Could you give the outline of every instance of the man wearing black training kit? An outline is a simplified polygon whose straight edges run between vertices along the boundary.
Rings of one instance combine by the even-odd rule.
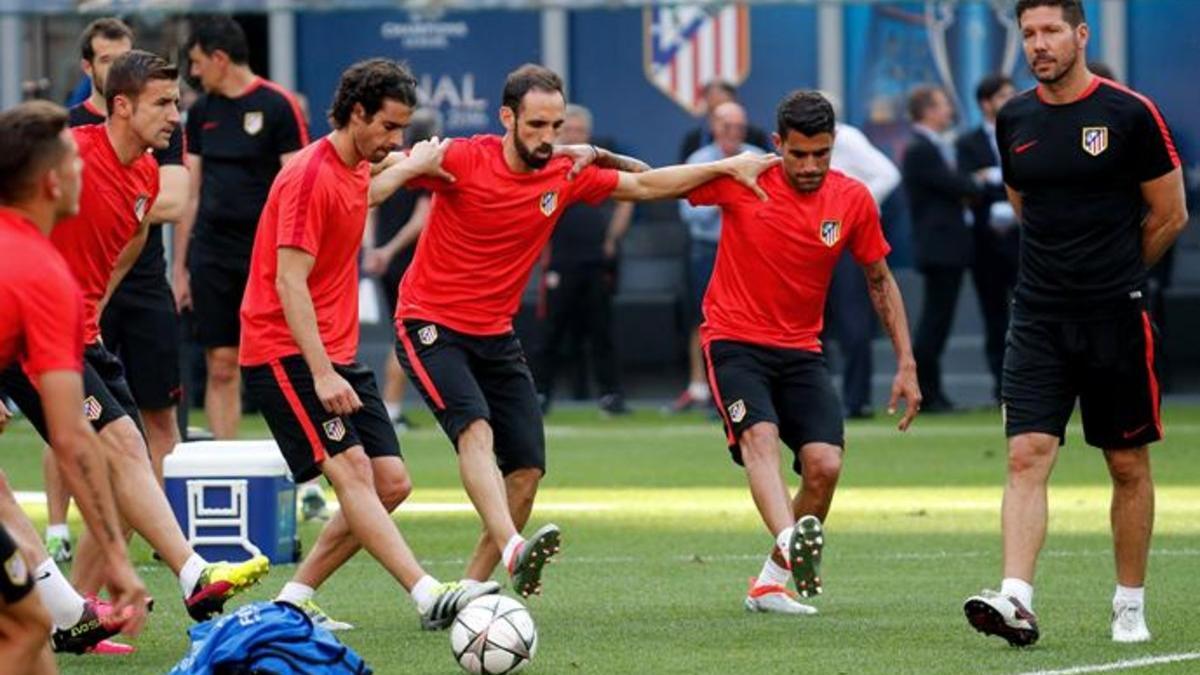
[[[1154,324],[1144,302],[1147,269],[1157,262],[1180,234],[1187,220],[1180,160],[1164,118],[1149,98],[1089,72],[1084,59],[1089,33],[1080,0],[1018,0],[1016,11],[1027,60],[1040,85],[1013,98],[998,114],[997,139],[1006,188],[1022,229],[1018,278],[1003,370],[1002,394],[1009,457],[1002,512],[1004,567],[1001,589],[969,598],[963,608],[972,627],[1022,647],[1040,637],[1032,605],[1034,569],[1047,530],[1047,483],[1077,398],[1087,443],[1102,449],[1114,487],[1111,511],[1117,583],[1112,605],[1112,639],[1116,642],[1143,642],[1151,639],[1145,620],[1144,587],[1153,519],[1154,496],[1147,445],[1162,438]]]

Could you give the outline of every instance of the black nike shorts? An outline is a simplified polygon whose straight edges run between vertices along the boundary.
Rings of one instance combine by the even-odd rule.
[[[116,294],[105,308],[100,324],[104,345],[120,359],[125,368],[126,379],[139,409],[160,410],[175,406],[180,401],[180,337],[179,320],[173,296],[164,279],[162,288],[131,301],[125,294]]]
[[[122,362],[102,344],[98,342],[85,347],[83,379],[84,391],[84,415],[95,431],[99,432],[112,422],[126,416],[131,418],[145,436],[135,399],[125,378]],[[43,439],[49,444],[49,433],[39,393],[19,365],[14,364],[0,374],[0,388],[9,395],[33,425]]]
[[[248,280],[249,270],[249,259],[239,255],[232,255],[224,260],[210,253],[201,253],[198,249],[188,258],[196,343],[206,349],[225,347],[238,347],[240,342],[240,307]]]
[[[781,440],[794,452],[793,470],[800,475],[803,469],[799,453],[805,444],[825,443],[844,448],[844,426],[841,403],[832,383],[824,357],[821,353],[804,350],[779,348],[717,339],[705,347],[704,352],[710,387],[724,423],[728,447],[734,462],[743,465],[739,441],[741,434],[756,423],[767,422],[778,426]]]
[[[494,336],[475,336],[461,333],[438,324],[419,320],[405,320],[397,329],[396,354],[409,379],[419,390],[456,450],[458,437],[473,422],[480,419],[488,421],[494,435],[494,449],[499,467],[504,475],[519,469],[534,468],[544,472],[546,467],[544,432],[536,388],[519,339],[512,333]]]
[[[258,406],[297,483],[315,478],[321,474],[320,464],[326,459],[360,444],[369,458],[401,457],[400,445],[370,369],[357,362],[346,365],[334,365],[334,370],[347,381],[359,397],[363,407],[351,415],[335,415],[325,409],[316,393],[311,371],[301,355],[292,355],[266,364],[242,367],[243,382],[248,395]]]
[[[1129,302],[1116,317],[1083,321],[1036,318],[1014,311],[1007,338],[1002,384],[1006,436],[1011,437],[1032,431],[1054,435],[1064,442],[1067,425],[1078,398],[1086,443],[1102,449],[1136,448],[1162,439],[1163,432],[1161,424],[1157,329],[1149,313],[1139,303]]]

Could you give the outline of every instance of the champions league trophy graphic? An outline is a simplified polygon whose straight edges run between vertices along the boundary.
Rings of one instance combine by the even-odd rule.
[[[1011,0],[995,0],[968,2],[953,0],[925,0],[924,20],[931,57],[944,87],[959,113],[960,119],[972,125],[978,123],[979,112],[974,104],[974,88],[981,79],[990,73],[999,72],[1012,75],[1021,44],[1021,36]]]

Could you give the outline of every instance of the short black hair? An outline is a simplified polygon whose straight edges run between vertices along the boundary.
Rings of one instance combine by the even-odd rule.
[[[83,60],[91,63],[95,57],[95,53],[93,45],[93,40],[98,37],[113,41],[124,39],[130,40],[131,45],[134,40],[134,34],[131,28],[119,19],[112,17],[106,17],[91,21],[80,36],[80,53]]]
[[[1086,21],[1084,10],[1081,0],[1018,0],[1016,6],[1015,13],[1019,23],[1023,13],[1028,10],[1040,7],[1057,7],[1061,8],[1064,20],[1073,27],[1077,27]]]
[[[824,133],[835,133],[836,117],[832,104],[820,92],[808,90],[796,90],[787,95],[777,107],[777,131],[780,137],[786,137],[790,129],[809,137]]]
[[[1006,86],[1013,86],[1013,80],[1007,75],[1000,73],[994,73],[984,77],[978,84],[975,90],[975,95],[976,101],[981,103],[992,98]]]
[[[384,58],[373,58],[350,65],[342,74],[328,114],[335,128],[342,129],[348,124],[355,104],[361,104],[365,115],[369,118],[382,109],[385,99],[393,100],[410,107],[415,107],[417,102],[416,80],[412,74],[403,64]]]
[[[193,18],[191,32],[185,46],[185,50],[190,52],[193,47],[197,47],[205,54],[210,56],[217,50],[225,52],[233,63],[245,66],[249,60],[249,50],[248,43],[244,30],[233,18],[227,15],[209,15]]]
[[[502,97],[502,106],[510,108],[516,116],[519,112],[519,107],[524,97],[529,91],[534,90],[550,93],[556,92],[565,96],[562,78],[552,70],[543,66],[535,64],[524,64],[509,74],[506,79]]]
[[[945,91],[939,86],[935,85],[920,85],[913,89],[909,96],[907,108],[910,120],[914,122],[919,122],[924,116],[927,111],[934,106],[935,99],[938,94],[945,95]]]
[[[60,161],[67,147],[59,137],[68,124],[68,113],[62,106],[43,100],[36,100],[22,103],[0,113],[0,203],[13,204],[28,196],[32,181],[39,172]]]
[[[134,100],[143,91],[147,83],[153,80],[163,80],[176,81],[178,77],[178,68],[157,55],[143,50],[131,50],[114,60],[105,83],[104,93],[107,109],[112,114],[115,98],[122,95]]]

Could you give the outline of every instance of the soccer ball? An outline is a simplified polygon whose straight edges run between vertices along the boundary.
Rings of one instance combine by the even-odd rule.
[[[538,639],[536,627],[527,609],[515,599],[501,595],[488,595],[475,600],[458,613],[451,628],[450,635],[452,654],[462,668],[473,675],[499,675],[518,672],[526,667],[536,654]]]

